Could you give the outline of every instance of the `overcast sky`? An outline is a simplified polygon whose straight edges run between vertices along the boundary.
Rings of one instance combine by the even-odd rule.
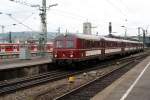
[[[57,31],[57,28],[60,27],[62,32],[65,32],[66,28],[69,32],[78,32],[76,31],[82,32],[82,23],[88,20],[88,21],[92,23],[93,26],[97,26],[97,28],[93,29],[93,34],[97,32],[101,34],[101,35],[105,35],[108,34],[108,22],[112,21],[113,28],[113,32],[117,32],[116,35],[124,35],[124,28],[119,26],[126,26],[128,31],[126,35],[137,35],[137,27],[142,27],[149,30],[150,32],[150,26],[148,29],[148,27],[150,20],[150,15],[149,11],[150,7],[150,1],[148,0],[47,0],[47,6],[51,4],[58,3],[58,6],[54,7],[47,11],[48,29],[48,31],[53,31],[53,32]],[[38,8],[32,8],[18,3],[12,2],[8,0],[1,0],[0,3],[0,12],[4,12],[0,16],[0,25],[2,25],[6,26],[5,31],[5,32],[12,31],[31,31],[31,29],[25,27],[14,20],[6,14],[11,13],[13,17],[31,28],[35,31],[40,31],[40,20]],[[16,0],[16,1],[29,3],[30,4],[41,4],[41,0]],[[13,24],[18,24],[15,26],[11,25]]]

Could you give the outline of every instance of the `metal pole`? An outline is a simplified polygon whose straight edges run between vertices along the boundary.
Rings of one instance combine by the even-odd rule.
[[[110,21],[109,23],[109,34],[113,33],[112,32],[112,25]]]
[[[42,22],[42,29],[44,36],[44,43],[47,43],[47,25],[46,12],[47,8],[46,7],[46,0],[43,0],[42,3],[43,7],[41,8],[43,8],[41,17],[43,18],[41,18]]]
[[[10,31],[9,34],[9,43],[12,43],[12,36]]]
[[[40,17],[41,15],[42,32],[40,35],[39,41],[39,45],[40,47],[39,46],[40,50],[40,54],[41,56],[45,56],[46,49],[47,37],[47,26],[46,13],[47,8],[46,7],[46,0],[42,0],[42,6],[40,10],[41,10]]]

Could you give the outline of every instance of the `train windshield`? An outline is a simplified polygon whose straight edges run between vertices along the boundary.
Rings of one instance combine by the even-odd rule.
[[[56,48],[64,48],[64,42],[62,41],[56,41]]]
[[[72,40],[68,40],[64,41],[59,40],[57,41],[56,42],[56,48],[74,48],[74,42]]]
[[[72,40],[67,40],[66,43],[66,48],[74,48],[74,44]]]

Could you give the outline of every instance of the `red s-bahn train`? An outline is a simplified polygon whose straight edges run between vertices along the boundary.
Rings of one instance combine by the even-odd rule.
[[[0,52],[1,54],[5,53],[10,54],[19,54],[21,46],[24,46],[22,44],[18,43],[1,43],[0,46]],[[26,44],[23,44],[28,47],[31,53],[37,53],[39,49],[38,46],[39,45],[35,43],[29,44],[30,43]],[[47,52],[52,52],[53,50],[53,43],[48,43],[47,42],[46,47]]]
[[[92,59],[96,58],[103,59],[109,56],[113,55],[118,54],[122,55],[128,53],[139,52],[143,50],[143,43],[135,41],[126,40],[120,39],[110,38],[98,36],[79,34],[68,34],[64,35],[62,34],[58,36],[57,36],[54,41],[53,56],[53,61],[56,63],[69,63],[81,61]]]

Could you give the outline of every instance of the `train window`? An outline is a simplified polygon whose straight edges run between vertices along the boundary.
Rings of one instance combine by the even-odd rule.
[[[95,41],[90,41],[90,47],[88,48],[95,48],[97,44],[96,43]]]
[[[64,46],[63,41],[56,41],[56,48],[63,48]]]
[[[94,42],[90,41],[90,48],[93,48],[93,43]]]
[[[74,42],[70,40],[67,40],[66,43],[66,48],[73,48],[74,46]]]
[[[88,46],[89,42],[89,41],[86,40],[86,45],[85,43],[86,49],[89,48],[89,44]]]
[[[82,46],[81,44],[81,48],[85,49],[86,47],[86,41],[85,40],[81,40]]]
[[[91,45],[90,41],[87,41],[86,45],[88,49],[89,48],[92,47],[89,45]]]
[[[102,47],[102,42],[99,42],[99,46]]]
[[[11,46],[6,46],[6,49],[11,49],[13,47]]]
[[[113,42],[110,42],[110,47],[113,47]]]

